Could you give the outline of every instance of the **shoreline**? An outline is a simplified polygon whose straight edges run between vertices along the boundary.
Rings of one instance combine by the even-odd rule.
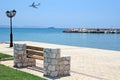
[[[61,45],[65,46],[69,46],[74,47],[82,48],[95,49],[103,50],[114,51],[120,51],[120,50],[108,49],[98,48],[92,47],[88,47],[76,46],[67,45],[54,43],[43,42],[31,41],[14,41],[14,43],[19,42],[35,42],[39,43],[50,44],[59,45],[63,46]],[[9,44],[9,42],[7,41],[3,42],[0,42],[0,44]]]
[[[115,50],[105,49],[95,48],[91,47],[87,47],[75,46],[68,45],[60,44],[51,43],[43,42],[38,42],[30,41],[15,41],[15,43],[20,43],[18,42],[23,43],[28,43],[29,45],[29,42],[31,43],[31,42],[35,43],[39,43],[44,44],[57,46],[59,45],[60,46],[72,47],[76,48],[80,48],[93,49],[100,50],[111,51],[115,51],[119,52],[119,50]]]

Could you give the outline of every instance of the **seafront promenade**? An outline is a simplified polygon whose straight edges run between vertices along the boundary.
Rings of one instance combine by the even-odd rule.
[[[62,77],[56,80],[120,80],[120,51],[116,51],[108,50],[98,49],[82,47],[68,46],[64,45],[60,45],[44,43],[37,42],[25,41],[19,41],[15,43],[19,43],[22,44],[24,43],[28,45],[41,47],[46,48],[60,48],[61,50],[61,56],[70,56],[71,58],[71,75],[66,77]],[[9,44],[4,43],[0,43],[0,52],[8,54],[13,55],[13,48],[9,48]],[[43,77],[43,73],[41,72],[36,71],[29,69],[25,68],[23,69],[19,69],[21,70],[38,76]],[[13,68],[13,60],[9,60],[11,61],[1,61],[0,63]],[[43,66],[43,61],[39,60],[37,60],[37,65],[41,67]],[[47,79],[49,79],[48,77]]]

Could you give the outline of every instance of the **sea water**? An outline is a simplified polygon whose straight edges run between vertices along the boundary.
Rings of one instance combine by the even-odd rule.
[[[120,51],[120,34],[99,34],[83,33],[65,33],[62,31],[66,29],[62,28],[53,28],[55,29],[47,28],[13,28],[13,37],[14,41],[29,41],[42,42],[49,43],[60,44],[73,46],[86,47],[95,48],[111,50],[115,50]],[[0,42],[4,42],[9,41],[9,38],[10,32],[9,28],[0,28]]]

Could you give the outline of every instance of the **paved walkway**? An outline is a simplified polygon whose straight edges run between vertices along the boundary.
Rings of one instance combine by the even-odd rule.
[[[63,77],[57,80],[120,80],[120,51],[103,50],[101,49],[86,48],[82,47],[75,47],[62,45],[58,45],[52,44],[43,43],[33,42],[25,41],[23,42],[17,42],[20,43],[26,43],[27,45],[40,46],[38,47],[60,48],[61,50],[61,55],[64,56],[71,56],[71,76]],[[6,53],[12,55],[13,55],[13,49],[11,48],[9,48],[9,44],[2,44],[4,43],[0,44],[0,52]],[[43,73],[41,72],[39,72],[25,68],[20,70],[31,73],[38,76],[43,77]],[[11,67],[13,66],[13,61],[2,61],[1,63]],[[42,68],[43,62],[38,60],[37,60],[37,65],[41,66]]]

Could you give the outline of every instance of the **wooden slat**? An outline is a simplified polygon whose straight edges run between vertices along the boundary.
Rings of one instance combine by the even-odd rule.
[[[44,54],[43,49],[44,48],[32,46],[26,46],[26,49],[27,57],[30,58],[36,59],[43,60],[43,52]]]
[[[27,57],[30,58],[42,60],[44,59],[43,56],[34,55]]]
[[[27,55],[36,55],[43,56],[43,51],[30,50],[28,48],[26,51]]]
[[[26,49],[30,49],[34,50],[43,51],[43,48],[39,47],[31,46],[26,46]]]

